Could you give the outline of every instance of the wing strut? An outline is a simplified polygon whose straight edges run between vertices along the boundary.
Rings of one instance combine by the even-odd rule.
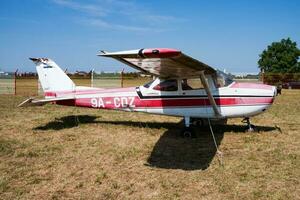
[[[212,95],[210,90],[206,79],[204,73],[204,71],[201,71],[200,74],[200,78],[206,92],[208,96],[208,98],[210,102],[210,104],[211,104],[216,116],[221,116],[221,115],[217,107],[215,100]]]

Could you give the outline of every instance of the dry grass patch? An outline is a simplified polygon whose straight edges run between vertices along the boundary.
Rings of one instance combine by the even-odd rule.
[[[0,95],[0,198],[6,199],[157,199],[297,199],[299,192],[299,176],[300,172],[299,153],[300,104],[299,106],[300,91],[295,91],[284,90],[283,95],[278,97],[270,110],[259,116],[253,118],[253,123],[258,125],[259,133],[244,133],[244,126],[239,119],[229,120],[229,126],[219,126],[214,128],[219,147],[223,154],[223,165],[219,164],[218,157],[210,134],[207,128],[197,129],[198,138],[190,140],[178,137],[181,125],[181,118],[132,113],[65,107],[49,105],[43,107],[15,108],[25,97]]]

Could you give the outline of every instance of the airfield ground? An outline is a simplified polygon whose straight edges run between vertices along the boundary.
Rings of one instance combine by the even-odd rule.
[[[156,199],[299,199],[300,189],[300,101],[300,90],[283,90],[282,95],[278,97],[270,110],[263,114],[254,118],[252,122],[258,126],[259,133],[244,133],[244,126],[239,119],[231,119],[228,126],[214,127],[219,148],[223,155],[222,161],[223,165],[220,164],[211,136],[207,128],[197,129],[198,139],[183,139],[178,136],[181,125],[181,118],[151,115],[140,113],[129,113],[47,105],[43,107],[19,108],[15,107],[25,98],[24,96],[0,95],[0,199]],[[74,116],[78,116],[78,123]]]

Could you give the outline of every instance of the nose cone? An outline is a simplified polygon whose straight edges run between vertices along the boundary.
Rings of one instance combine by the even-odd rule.
[[[269,85],[265,84],[254,84],[252,88],[256,90],[258,95],[265,96],[265,97],[270,99],[269,101],[270,105],[273,103],[277,94],[277,88],[274,86]]]
[[[276,87],[264,84],[252,83],[241,83],[235,82],[228,86],[230,92],[232,92],[238,97],[239,105],[243,105],[243,107],[239,107],[236,111],[230,111],[230,113],[225,113],[229,116],[238,117],[251,117],[259,114],[262,113],[268,109],[272,104],[276,95]]]

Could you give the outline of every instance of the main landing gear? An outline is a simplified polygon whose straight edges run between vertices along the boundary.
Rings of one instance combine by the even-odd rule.
[[[191,118],[189,117],[184,117],[184,123],[185,127],[182,131],[181,134],[182,137],[187,138],[194,138],[196,137],[195,133],[191,127],[190,126],[191,122],[190,124]]]
[[[246,131],[249,132],[255,132],[255,127],[252,123],[251,125],[250,119],[251,118],[247,117],[243,119],[242,122],[247,124],[247,128]]]

